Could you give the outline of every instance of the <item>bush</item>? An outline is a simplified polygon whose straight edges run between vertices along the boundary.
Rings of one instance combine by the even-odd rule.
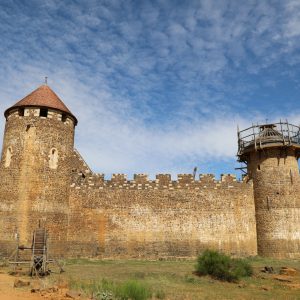
[[[253,275],[253,271],[252,267],[248,261],[244,259],[233,259],[234,271],[237,275],[239,277],[249,277]]]
[[[196,272],[200,275],[209,275],[217,279],[231,282],[236,281],[241,277],[251,276],[253,272],[252,273],[252,268],[250,264],[246,260],[242,259],[233,259],[226,255],[213,250],[206,250],[197,258]]]

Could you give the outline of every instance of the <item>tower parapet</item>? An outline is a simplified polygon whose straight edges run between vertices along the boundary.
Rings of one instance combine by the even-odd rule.
[[[261,150],[266,148],[275,147],[292,147],[298,149],[297,153],[297,159],[300,155],[300,127],[292,124],[289,124],[288,121],[284,122],[277,123],[257,125],[253,125],[245,130],[238,131],[238,153],[239,161],[244,161],[248,154],[254,150]]]
[[[300,181],[298,163],[298,159],[300,156],[300,127],[290,124],[286,121],[277,123],[257,125],[254,125],[244,130],[238,132],[238,160],[246,164],[248,177],[253,180],[256,220],[258,250],[258,254],[263,256],[280,257],[299,257],[300,253]]]

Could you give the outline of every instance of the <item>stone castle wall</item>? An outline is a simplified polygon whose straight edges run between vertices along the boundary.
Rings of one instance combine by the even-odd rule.
[[[133,180],[128,180],[124,174],[114,174],[110,180],[105,180],[103,174],[94,174],[74,147],[74,122],[70,119],[62,120],[62,115],[57,111],[49,109],[47,117],[40,117],[38,108],[27,108],[22,116],[18,110],[10,112],[7,119],[0,168],[1,181],[0,188],[0,254],[9,255],[16,246],[16,234],[19,234],[20,243],[30,247],[33,232],[40,222],[45,225],[49,233],[49,250],[52,256],[142,257],[147,258],[172,257],[192,257],[205,248],[213,248],[239,256],[256,254],[256,231],[253,192],[252,183],[238,182],[233,175],[223,175],[220,181],[216,181],[212,175],[201,175],[199,180],[195,180],[191,174],[180,174],[175,182],[169,174],[158,174],[155,180],[149,180],[145,174],[136,174]]]
[[[97,255],[103,257],[127,257],[148,258],[171,257],[190,257],[207,248],[212,248],[239,256],[257,255],[255,216],[252,183],[238,182],[233,175],[223,175],[220,181],[216,181],[212,175],[201,175],[199,180],[194,180],[192,175],[184,174],[178,175],[178,180],[172,181],[170,175],[166,174],[157,175],[155,180],[149,180],[145,174],[138,174],[134,176],[134,180],[127,180],[125,174],[114,174],[110,180],[104,180],[104,174],[93,174],[87,169],[73,175],[70,194],[70,215],[68,237],[71,255]]]
[[[26,220],[26,234],[30,237],[37,224],[37,220],[44,219],[50,236],[50,252],[52,256],[89,256],[119,258],[123,257],[140,258],[183,257],[193,257],[205,248],[213,248],[237,256],[257,255],[255,215],[252,183],[240,182],[232,175],[223,175],[220,181],[215,180],[212,174],[200,175],[200,180],[194,180],[192,174],[180,174],[175,182],[169,174],[160,174],[156,176],[156,180],[149,180],[145,174],[136,174],[133,180],[128,180],[124,174],[114,174],[110,180],[105,180],[103,174],[94,174],[77,151],[73,150],[68,161],[70,165],[69,171],[68,190],[62,196],[68,195],[68,206],[61,205],[61,215],[54,212],[62,226],[57,226],[53,213],[53,203],[44,202],[43,210],[36,211],[32,201],[27,206],[27,211],[22,211],[23,216]],[[2,198],[1,207],[1,221],[4,229],[1,233],[0,248],[9,254],[16,245],[15,235],[20,202],[9,201]],[[52,178],[45,174],[48,179]]]

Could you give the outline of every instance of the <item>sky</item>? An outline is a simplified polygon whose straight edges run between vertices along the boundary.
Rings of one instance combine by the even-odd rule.
[[[215,173],[217,178],[222,173],[241,173],[234,169],[240,165],[236,162],[237,142],[237,124],[242,129],[257,123],[272,122],[287,119],[298,126],[300,122],[299,90],[300,92],[300,1],[289,0],[281,1],[198,0],[182,1],[171,0],[145,1],[116,0],[102,1],[98,0],[74,1],[60,0],[26,1],[0,0],[0,108],[2,112],[42,84],[46,75],[49,85],[58,95],[78,119],[75,138],[75,145],[93,171],[110,177],[112,173],[126,173],[130,179],[134,173],[148,173],[152,179],[157,173],[170,173],[175,180],[178,173],[191,173],[196,165],[199,173]],[[0,131],[3,132],[5,119],[1,116]]]

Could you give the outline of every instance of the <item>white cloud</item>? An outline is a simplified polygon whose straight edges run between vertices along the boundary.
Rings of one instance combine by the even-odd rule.
[[[196,162],[203,164],[233,160],[236,150],[236,123],[245,126],[271,112],[264,110],[260,111],[260,106],[254,95],[260,84],[275,89],[278,78],[264,78],[265,71],[297,78],[297,67],[299,60],[298,22],[300,9],[297,1],[286,1],[275,5],[268,1],[257,2],[207,1],[190,1],[188,5],[178,3],[178,7],[171,1],[139,3],[137,7],[130,2],[118,1],[94,2],[66,4],[60,1],[50,1],[30,7],[30,1],[22,8],[8,6],[0,10],[1,27],[0,62],[0,110],[2,111],[24,96],[43,81],[43,76],[48,76],[50,84],[79,119],[76,141],[79,149],[94,170],[110,172],[183,172]],[[291,118],[297,121],[297,111]]]

